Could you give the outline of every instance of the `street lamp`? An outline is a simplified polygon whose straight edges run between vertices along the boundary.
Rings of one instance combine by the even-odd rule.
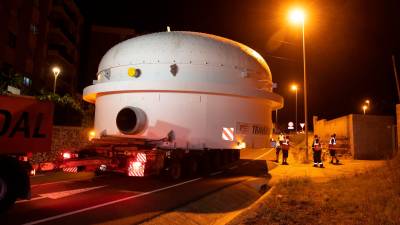
[[[301,23],[302,27],[302,40],[303,60],[303,64],[304,84],[304,107],[305,127],[305,132],[306,152],[306,161],[308,161],[308,128],[307,97],[307,84],[306,67],[306,63],[305,42],[305,14],[303,10],[299,9],[295,9],[290,12],[289,17],[292,23],[298,24]]]
[[[55,66],[52,68],[52,71],[54,75],[54,83],[53,90],[53,94],[55,94],[56,88],[57,77],[58,77],[61,71],[61,69],[59,67]]]
[[[295,131],[297,132],[298,123],[297,112],[297,100],[298,86],[296,84],[292,84],[291,86],[291,90],[294,91],[295,91],[295,105],[296,103],[295,107],[296,105],[295,110],[295,127],[296,125]]]
[[[363,105],[362,107],[364,116],[366,113],[366,109],[367,111],[368,107],[367,105]]]

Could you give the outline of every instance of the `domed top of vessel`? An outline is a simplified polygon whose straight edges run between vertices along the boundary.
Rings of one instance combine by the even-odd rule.
[[[105,94],[111,92],[165,91],[187,92],[234,95],[245,97],[268,98],[281,107],[283,100],[280,96],[272,93],[272,78],[270,70],[264,59],[254,50],[240,43],[218,36],[203,33],[180,31],[154,33],[135,37],[120,43],[111,48],[103,57],[99,65],[96,82],[84,90],[84,100],[91,102],[95,102],[97,94],[101,93]]]

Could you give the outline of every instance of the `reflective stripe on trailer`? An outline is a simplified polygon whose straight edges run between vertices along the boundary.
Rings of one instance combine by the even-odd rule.
[[[137,154],[137,158],[136,161],[139,162],[145,163],[147,159],[146,158],[146,154],[145,153],[141,153],[141,152]]]
[[[63,172],[67,172],[76,173],[78,172],[78,168],[76,167],[66,167],[68,168],[63,168]]]
[[[234,139],[234,128],[229,128],[223,127],[222,134],[222,139],[228,141],[233,141]]]
[[[128,169],[128,176],[133,176],[142,177],[144,176],[145,164],[145,163],[135,161],[131,161],[129,164]]]

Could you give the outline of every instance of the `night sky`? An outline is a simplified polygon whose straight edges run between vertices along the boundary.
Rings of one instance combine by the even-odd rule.
[[[400,71],[400,0],[323,0],[301,1],[271,0],[205,0],[201,1],[177,0],[173,1],[105,0],[92,1],[76,0],[85,18],[87,27],[91,24],[133,28],[140,34],[164,31],[168,25],[173,30],[195,31],[219,35],[243,43],[254,49],[262,55],[270,66],[274,82],[279,84],[276,92],[285,98],[285,107],[278,112],[278,121],[282,125],[295,120],[295,94],[289,90],[289,85],[294,82],[302,85],[303,77],[301,28],[289,23],[287,17],[288,10],[294,6],[303,6],[307,13],[305,32],[308,85],[308,97],[309,123],[312,123],[312,115],[328,119],[352,113],[362,113],[361,106],[365,99],[371,99],[370,114],[385,115],[394,115],[395,104],[398,100],[391,58],[392,53],[396,55],[397,67]],[[298,114],[299,122],[304,118],[303,109],[303,89],[301,85],[298,95]]]

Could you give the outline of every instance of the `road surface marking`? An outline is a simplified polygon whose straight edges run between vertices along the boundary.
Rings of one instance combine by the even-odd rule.
[[[209,174],[212,176],[214,176],[222,173],[224,171],[218,171],[213,173]]]
[[[28,200],[22,200],[16,201],[16,203],[20,203],[33,201],[42,199],[46,198],[53,199],[57,199],[66,197],[77,194],[89,191],[107,186],[105,185],[106,186],[101,186],[86,188],[70,190],[65,191],[48,193],[44,194],[39,194],[40,197],[36,197]]]
[[[253,161],[261,158],[265,155],[271,152],[273,149],[270,149],[270,150],[266,152],[258,157],[254,159],[253,160]]]
[[[68,180],[64,181],[52,182],[39,184],[31,185],[31,187],[34,187],[41,186],[54,184],[65,183],[77,181],[78,180]]]
[[[256,158],[251,160],[252,161],[258,160],[259,159],[270,153],[273,149],[271,149],[261,155],[257,157]],[[251,162],[248,161],[243,163],[241,164],[243,165],[247,165]]]
[[[28,200],[29,199],[24,200],[20,200],[16,201],[17,204],[20,203],[33,201],[45,198],[47,197],[41,196],[39,197],[32,198]]]
[[[108,202],[97,205],[82,209],[65,213],[58,215],[42,219],[26,223],[23,225],[32,225],[50,221],[68,216],[91,210],[111,205],[129,200],[140,197],[148,195],[159,192],[189,183],[190,183],[203,179],[203,177],[202,177],[190,180],[173,185],[158,189],[152,191],[146,192],[136,195],[131,196],[124,198]],[[262,157],[272,151],[272,149],[267,152],[256,158],[253,160],[256,160]],[[52,182],[55,183],[63,183],[63,181],[59,182]],[[51,184],[53,183],[48,183],[46,184],[41,184],[43,185]],[[250,162],[246,162],[243,164],[247,164]],[[38,185],[35,186],[40,186],[40,184]],[[218,171],[221,172],[223,171]],[[67,182],[69,181],[64,181]]]
[[[32,225],[50,221],[68,216],[91,210],[94,209],[118,203],[136,198],[148,195],[172,188],[203,179],[203,177],[199,177],[201,178],[198,178],[183,182],[173,185],[147,192],[142,193],[137,195],[135,195],[120,199],[104,203],[86,208],[58,215],[38,220],[26,223],[23,225]]]
[[[99,186],[87,188],[77,189],[70,190],[58,192],[55,192],[43,194],[38,194],[41,196],[52,199],[58,199],[85,192],[97,189],[102,188],[108,185],[103,185],[105,186]]]
[[[238,166],[236,165],[229,168],[231,170],[238,168]]]

